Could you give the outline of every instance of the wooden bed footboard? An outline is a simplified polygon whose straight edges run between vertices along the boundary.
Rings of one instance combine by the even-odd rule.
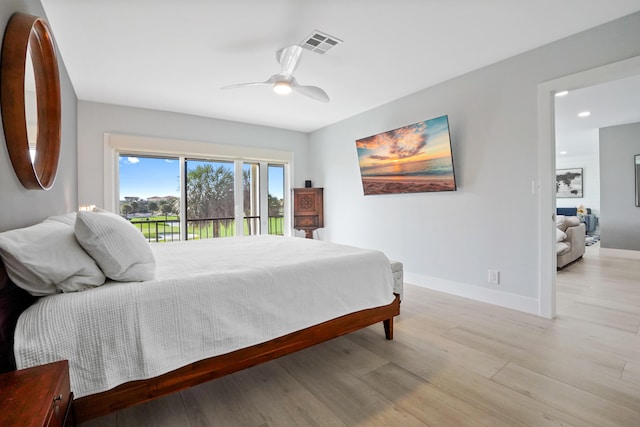
[[[393,318],[400,313],[400,300],[397,294],[394,301],[388,305],[351,313],[263,343],[211,358],[199,361],[154,378],[126,383],[107,391],[83,397],[74,401],[77,422],[81,422],[132,406],[206,382],[292,353],[383,321],[386,339],[393,340]]]

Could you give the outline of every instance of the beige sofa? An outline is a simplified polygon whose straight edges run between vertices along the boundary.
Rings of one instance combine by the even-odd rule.
[[[559,215],[556,220],[557,232],[556,244],[557,256],[557,268],[560,269],[582,257],[585,252],[585,241],[586,231],[585,224],[581,222],[577,217],[566,217]]]

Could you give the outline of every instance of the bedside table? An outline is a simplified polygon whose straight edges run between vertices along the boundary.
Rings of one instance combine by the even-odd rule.
[[[68,362],[66,360],[30,368],[0,374],[0,426],[7,427],[15,426],[24,427],[36,426],[41,427],[66,427],[75,425],[72,408],[73,395],[70,391],[70,384],[68,368]]]

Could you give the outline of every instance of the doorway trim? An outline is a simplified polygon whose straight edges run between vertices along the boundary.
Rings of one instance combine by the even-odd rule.
[[[554,318],[556,314],[556,275],[557,259],[555,251],[555,222],[556,200],[553,192],[555,175],[555,114],[554,93],[563,90],[575,90],[640,74],[640,56],[631,58],[538,84],[537,98],[538,102],[538,140],[539,212],[538,216],[539,240],[539,315],[548,318]]]

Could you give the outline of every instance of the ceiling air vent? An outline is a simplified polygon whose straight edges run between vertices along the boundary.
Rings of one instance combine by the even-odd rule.
[[[332,36],[325,33],[320,32],[316,30],[313,32],[302,41],[300,45],[304,48],[311,51],[316,52],[320,54],[325,54],[329,50],[342,42],[342,40]]]

